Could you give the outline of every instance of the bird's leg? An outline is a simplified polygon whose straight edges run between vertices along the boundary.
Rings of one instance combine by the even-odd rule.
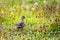
[[[21,28],[21,31],[23,31],[23,28]]]
[[[17,28],[17,31],[19,31],[19,28]]]

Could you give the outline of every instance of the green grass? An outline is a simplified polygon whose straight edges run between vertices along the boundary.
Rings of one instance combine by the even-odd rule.
[[[55,22],[55,21],[57,17],[59,21],[60,19],[60,14],[59,16],[60,12],[55,13],[54,12],[52,16],[52,12],[49,12],[52,10],[48,10],[51,6],[56,7],[52,5],[53,1],[53,0],[50,2],[52,3],[48,3],[48,0],[46,0],[47,2],[46,1],[46,6],[48,6],[48,8],[44,8],[44,5],[43,0],[29,0],[31,1],[28,0],[24,2],[21,1],[23,0],[12,0],[14,1],[10,0],[9,1],[7,0],[3,1],[5,0],[1,0],[0,3],[0,10],[1,8],[0,13],[0,40],[54,40],[52,39],[56,40],[60,40],[60,34],[56,34],[54,35],[50,34],[51,28],[51,26],[53,30],[57,32],[58,32],[58,28],[60,32],[60,25],[57,26],[57,22]],[[16,24],[21,21],[21,16],[25,16],[26,18],[24,20],[26,24],[26,26],[22,29],[17,29],[15,25]],[[37,2],[37,5],[34,3]],[[53,10],[56,8],[52,8]],[[29,8],[26,7],[27,5],[28,7]],[[47,26],[46,27],[46,28],[43,27]],[[52,23],[52,27],[51,25]],[[59,22],[60,24],[60,21]]]

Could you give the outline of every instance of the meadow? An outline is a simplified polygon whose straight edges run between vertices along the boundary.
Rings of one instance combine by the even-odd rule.
[[[60,0],[0,0],[0,40],[60,40]],[[22,29],[17,29],[16,24],[21,21],[21,16],[25,16],[25,19],[24,20],[26,24]]]

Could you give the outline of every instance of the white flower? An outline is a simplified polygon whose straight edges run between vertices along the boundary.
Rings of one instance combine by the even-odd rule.
[[[35,8],[32,8],[32,10],[35,10]]]
[[[12,14],[13,14],[13,12],[9,13]]]
[[[29,32],[30,33],[32,33],[31,29]]]
[[[5,14],[5,12],[3,11],[0,13]]]
[[[11,7],[11,10],[15,10],[15,8],[13,7]]]
[[[34,5],[38,5],[37,1],[36,3],[35,1]]]
[[[26,6],[27,10],[29,7],[27,4]]]
[[[46,3],[46,1],[45,0],[42,2]]]

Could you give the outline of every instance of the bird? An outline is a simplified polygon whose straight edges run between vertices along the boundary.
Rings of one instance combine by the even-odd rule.
[[[20,28],[23,28],[25,25],[25,21],[24,23],[25,16],[22,16],[21,19],[22,19],[18,24],[17,22],[16,26],[18,29]]]

